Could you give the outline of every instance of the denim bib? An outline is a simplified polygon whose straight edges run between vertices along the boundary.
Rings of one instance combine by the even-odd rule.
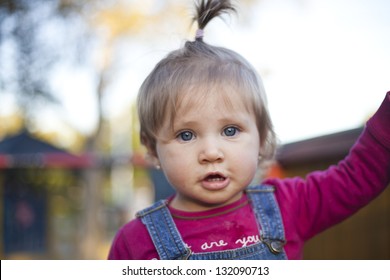
[[[259,242],[242,248],[212,252],[200,253],[193,253],[185,244],[175,224],[167,206],[167,200],[162,200],[157,202],[153,205],[137,213],[137,217],[141,218],[142,222],[147,228],[159,256],[163,260],[185,259],[194,260],[216,260],[227,259],[248,260],[265,259],[280,260],[287,259],[284,249],[285,241],[284,230],[280,211],[274,196],[274,187],[265,185],[249,187],[246,190],[247,195],[255,214],[260,234]]]

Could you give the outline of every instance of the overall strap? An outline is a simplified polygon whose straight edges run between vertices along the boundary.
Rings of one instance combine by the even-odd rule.
[[[277,254],[283,251],[283,246],[286,244],[284,230],[282,219],[279,208],[274,195],[275,188],[273,186],[265,185],[258,186],[248,187],[246,191],[249,199],[251,201],[255,214],[257,220],[260,225],[260,235],[261,241],[265,243],[271,251],[272,253]]]
[[[137,217],[139,217],[147,228],[156,249],[159,255],[160,259],[185,259],[190,256],[191,252],[185,245],[169,211],[167,207],[167,200],[160,200],[153,205],[137,213]]]

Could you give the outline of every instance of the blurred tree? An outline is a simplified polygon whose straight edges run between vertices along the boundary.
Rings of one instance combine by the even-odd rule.
[[[0,94],[7,93],[14,95],[19,109],[23,113],[26,127],[31,125],[31,121],[37,111],[37,107],[41,106],[48,102],[52,103],[57,101],[50,85],[51,73],[55,65],[63,59],[78,58],[79,45],[85,43],[85,28],[74,29],[74,25],[83,26],[83,12],[96,1],[50,0],[36,0],[32,1],[22,0],[0,0]],[[78,37],[83,40],[70,40]]]
[[[82,1],[74,0],[0,0],[0,94],[8,93],[14,96],[19,110],[23,116],[23,126],[29,128],[33,127],[35,114],[39,113],[39,107],[56,101],[54,89],[50,85],[52,73],[59,64],[66,62],[82,63],[89,56],[84,55],[86,48],[93,37],[90,29],[88,29],[89,18],[95,10],[103,8],[105,4],[111,0]],[[95,217],[98,211],[96,207],[89,204],[86,197],[85,214],[85,228],[79,229],[85,237],[82,243],[90,236],[93,243],[97,240],[93,235],[95,230],[100,229],[98,224],[89,226],[97,220],[90,217],[92,212]],[[85,170],[86,195],[91,194],[92,201],[99,201],[94,195],[101,186],[96,180],[90,180],[88,175],[91,171]],[[82,246],[80,254],[84,258],[94,258],[93,254]],[[95,140],[96,133],[89,137]]]

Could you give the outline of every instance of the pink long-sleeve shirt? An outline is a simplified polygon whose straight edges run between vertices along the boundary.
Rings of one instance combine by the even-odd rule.
[[[390,182],[390,93],[389,91],[379,109],[367,123],[363,132],[345,159],[323,171],[318,171],[308,174],[305,178],[267,179],[262,183],[276,187],[275,194],[282,216],[286,240],[285,251],[289,259],[301,259],[303,255],[303,246],[306,241],[317,234],[347,218],[366,205],[383,191]],[[240,200],[226,206],[202,212],[190,212],[180,211],[169,206],[176,225],[184,241],[194,253],[233,249],[252,244],[259,240],[259,232],[252,209],[249,204],[245,193]],[[147,230],[139,219],[134,219],[120,229],[114,239],[108,258],[113,259],[158,259],[157,253]]]

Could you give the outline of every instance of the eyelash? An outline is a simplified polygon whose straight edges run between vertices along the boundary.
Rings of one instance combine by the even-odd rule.
[[[195,138],[195,134],[191,131],[189,130],[185,130],[180,132],[179,132],[176,137],[178,139],[181,141],[186,142],[193,140]],[[233,137],[237,135],[237,133],[241,132],[241,131],[238,127],[234,126],[227,126],[229,127],[225,127],[222,131],[222,135],[228,137]],[[233,134],[231,135],[227,135],[231,133],[227,133],[228,130],[233,130]]]

